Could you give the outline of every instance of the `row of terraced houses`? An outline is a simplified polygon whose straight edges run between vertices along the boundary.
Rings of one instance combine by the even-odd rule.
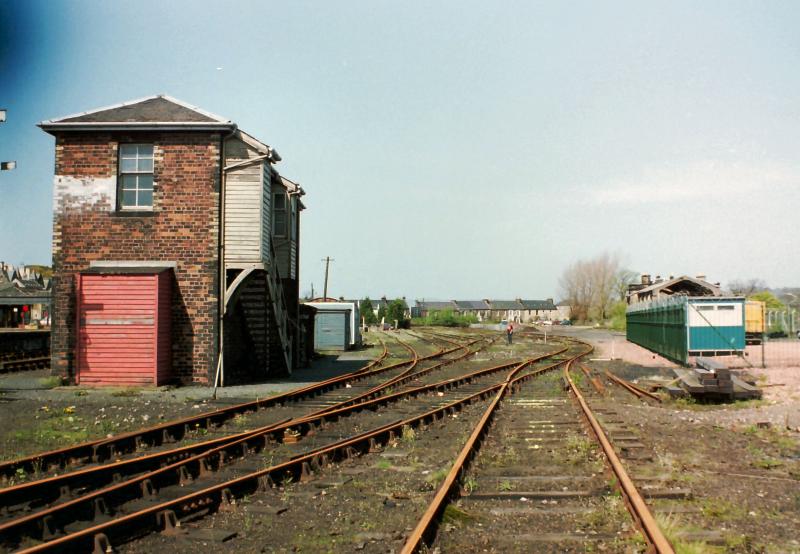
[[[479,321],[499,321],[503,320],[520,323],[527,323],[539,321],[569,319],[571,310],[567,302],[554,303],[552,297],[545,300],[526,300],[522,299],[508,300],[492,300],[488,299],[474,300],[426,301],[417,300],[411,314],[416,317],[426,317],[430,312],[447,310],[464,315],[475,315]]]

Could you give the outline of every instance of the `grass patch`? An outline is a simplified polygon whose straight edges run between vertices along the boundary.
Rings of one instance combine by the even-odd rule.
[[[449,472],[449,468],[442,468],[435,471],[426,477],[426,481],[435,488],[439,486],[443,482],[447,476]]]
[[[60,376],[51,376],[47,377],[42,377],[37,379],[37,384],[40,388],[47,389],[51,389],[62,385],[62,380]]]
[[[735,504],[726,500],[717,498],[712,498],[704,501],[702,507],[702,512],[705,517],[725,521],[740,518],[746,516],[746,509],[740,504]]]
[[[375,467],[382,470],[386,470],[391,468],[392,466],[390,461],[386,459],[380,459],[375,465]]]
[[[594,446],[590,440],[583,436],[575,434],[569,434],[566,438],[566,443],[565,447],[566,451],[564,457],[565,461],[574,464],[578,464],[585,461],[590,461],[594,450]]]
[[[456,527],[462,527],[473,523],[478,519],[474,515],[452,504],[448,504],[445,508],[442,518],[443,523],[452,525]]]
[[[630,521],[630,516],[626,509],[622,499],[619,495],[605,495],[602,500],[602,508],[590,512],[585,516],[584,524],[595,530],[600,530],[611,529],[615,530],[627,527]]]
[[[717,554],[724,552],[724,548],[716,547],[709,545],[702,541],[684,541],[680,534],[698,530],[685,524],[681,518],[674,514],[655,513],[655,518],[659,526],[667,539],[674,547],[676,554]]]
[[[413,427],[408,425],[404,425],[402,429],[401,439],[403,443],[409,444],[413,444],[416,439],[416,433]]]
[[[136,388],[127,388],[114,391],[111,394],[112,397],[137,397],[141,395],[141,390]]]

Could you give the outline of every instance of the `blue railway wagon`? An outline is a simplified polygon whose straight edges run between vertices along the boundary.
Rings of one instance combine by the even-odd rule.
[[[690,356],[701,356],[728,355],[742,352],[745,347],[745,299],[740,297],[699,297],[674,296],[666,298],[633,305],[627,309],[627,339],[676,362],[687,365]]]

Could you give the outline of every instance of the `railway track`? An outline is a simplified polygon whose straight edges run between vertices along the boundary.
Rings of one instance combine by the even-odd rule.
[[[287,478],[299,479],[309,474],[313,468],[339,457],[353,455],[357,448],[370,450],[389,435],[398,433],[405,426],[414,426],[483,397],[498,386],[519,363],[511,362],[470,372],[428,384],[421,384],[420,377],[432,375],[432,369],[461,361],[474,351],[468,348],[465,353],[394,379],[394,392],[352,403],[326,406],[315,415],[295,418],[280,425],[260,429],[236,440],[181,460],[162,468],[150,471],[94,491],[69,487],[65,494],[52,501],[53,484],[28,484],[28,494],[38,486],[39,493],[52,495],[41,506],[23,505],[26,515],[13,514],[0,526],[0,535],[13,548],[45,540],[31,549],[85,550],[94,541],[101,546],[110,538],[115,543],[137,533],[140,525],[147,529],[154,526],[169,527],[188,515],[211,505],[215,508],[250,490]],[[357,429],[372,428],[370,432],[352,436],[353,424],[336,425],[345,416],[356,412],[365,412],[358,420]],[[524,366],[563,352],[563,347],[537,359],[522,362]],[[255,467],[264,467],[266,459],[273,465],[253,473]],[[435,409],[431,410],[431,394],[435,399]],[[107,480],[109,470],[98,468],[95,472],[104,471]],[[94,523],[112,518],[98,526]],[[32,514],[26,511],[41,507]],[[417,380],[413,387],[405,384]],[[284,460],[275,465],[275,458]]]
[[[405,543],[402,553],[418,552],[430,546],[446,551],[469,550],[476,548],[513,552],[574,552],[630,549],[637,539],[631,532],[634,521],[651,552],[672,553],[673,549],[660,530],[637,488],[626,472],[607,436],[569,373],[574,360],[589,352],[588,348],[582,354],[572,357],[564,367],[563,388],[556,388],[558,380],[541,378],[532,380],[532,374],[510,375],[481,417],[437,493]],[[441,520],[449,508],[451,519],[459,517],[481,522],[479,526],[451,527],[437,534]],[[603,475],[600,459],[606,459],[614,480],[608,483]],[[621,510],[623,499],[629,513]]]
[[[337,389],[348,389],[347,397],[358,397],[359,391],[375,387],[382,377],[388,374],[390,378],[425,360],[445,355],[460,348],[438,349],[434,354],[420,357],[413,348],[404,341],[396,339],[397,343],[409,353],[409,358],[392,364],[380,366],[390,353],[384,340],[381,354],[358,370],[289,392],[262,399],[236,404],[219,409],[106,438],[86,442],[73,446],[36,454],[7,462],[0,463],[0,479],[7,481],[21,474],[38,476],[72,470],[82,466],[99,464],[118,459],[124,455],[145,452],[151,453],[155,449],[173,450],[178,442],[203,442],[211,435],[223,436],[233,434],[242,429],[236,425],[242,423],[243,416],[253,418],[255,414],[264,415],[278,422],[287,418],[279,413],[292,404],[322,396],[335,397]]]

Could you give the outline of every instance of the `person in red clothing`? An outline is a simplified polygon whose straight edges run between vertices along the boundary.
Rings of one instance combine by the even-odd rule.
[[[513,323],[509,322],[506,330],[507,334],[507,344],[511,346],[512,342],[514,330]]]

